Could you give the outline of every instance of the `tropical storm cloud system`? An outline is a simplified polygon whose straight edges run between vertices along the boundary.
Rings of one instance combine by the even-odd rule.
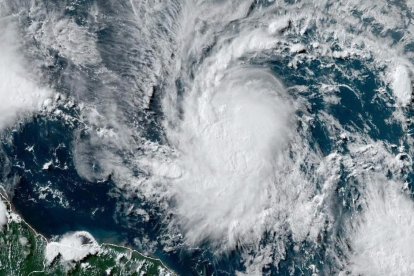
[[[58,0],[0,0],[0,275],[177,275],[348,275],[363,276],[414,275],[414,140],[413,109],[414,49],[414,0]]]

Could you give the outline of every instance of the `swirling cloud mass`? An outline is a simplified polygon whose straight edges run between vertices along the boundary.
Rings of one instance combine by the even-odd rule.
[[[410,275],[414,273],[413,234],[414,219],[412,154],[414,145],[411,135],[413,58],[414,6],[411,1],[312,1],[222,1],[210,0],[162,1],[92,1],[82,9],[83,20],[58,15],[80,7],[56,4],[50,7],[36,0],[19,8],[5,0],[0,5],[14,14],[25,14],[31,19],[22,26],[23,38],[31,37],[37,43],[32,55],[45,62],[39,68],[49,68],[52,53],[67,63],[45,87],[54,87],[76,104],[76,114],[66,114],[78,123],[71,148],[77,173],[85,180],[93,183],[113,181],[119,194],[115,216],[123,227],[138,232],[134,242],[153,252],[163,252],[198,264],[207,262],[218,275],[225,270],[231,274],[350,275]],[[8,114],[0,119],[0,128],[17,120],[22,112],[35,111],[35,107],[51,94],[50,89],[40,89],[31,79],[20,82],[23,60],[3,39],[0,48],[10,55],[0,54],[0,95],[7,98],[0,106],[0,112]],[[19,101],[10,108],[7,93],[10,89],[19,91]],[[8,63],[12,63],[10,81],[3,78]],[[153,225],[152,231],[139,230],[137,225]],[[0,38],[11,39],[6,32]]]

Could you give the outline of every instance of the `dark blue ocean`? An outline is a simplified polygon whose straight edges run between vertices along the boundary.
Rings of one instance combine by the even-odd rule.
[[[126,193],[115,183],[110,173],[101,179],[89,181],[79,175],[75,167],[74,144],[89,137],[88,128],[81,121],[77,99],[87,94],[92,98],[100,98],[99,91],[106,85],[97,72],[97,65],[89,64],[78,66],[51,48],[49,54],[52,61],[41,68],[44,77],[54,90],[69,97],[73,96],[72,78],[80,74],[86,83],[82,92],[75,97],[75,105],[70,108],[57,107],[74,120],[68,121],[62,116],[39,113],[2,133],[0,166],[4,166],[2,178],[14,208],[35,230],[49,238],[72,231],[89,231],[98,241],[125,245],[158,258],[180,275],[233,275],[237,271],[244,271],[240,249],[236,249],[223,256],[214,255],[207,243],[191,250],[184,247],[168,252],[163,250],[162,237],[168,234],[163,218],[165,214],[152,203]],[[287,52],[283,54],[268,53],[246,57],[245,64],[270,70],[286,87],[305,86],[310,88],[299,96],[306,99],[308,103],[306,112],[313,114],[329,113],[348,131],[361,133],[376,141],[401,146],[402,137],[413,132],[410,122],[407,129],[403,129],[402,124],[392,118],[395,111],[394,99],[378,97],[378,91],[384,84],[374,66],[375,60],[350,57],[336,60],[335,66],[326,66],[327,60],[314,60],[299,64],[296,68],[287,65],[295,58]],[[146,66],[135,56],[144,55],[140,48],[129,50],[129,44],[123,45],[128,36],[129,28],[122,28],[131,20],[121,15],[130,9],[127,3],[114,3],[118,1],[79,1],[72,2],[70,10],[64,8],[70,1],[44,1],[45,14],[61,11],[60,16],[70,18],[80,26],[87,26],[91,19],[90,8],[96,4],[102,13],[106,24],[90,30],[96,35],[98,50],[106,67],[124,78],[125,82],[112,84],[120,94],[119,101],[122,105],[122,91],[129,89],[129,75],[140,74],[140,68]],[[349,179],[350,172],[344,169],[341,173],[336,195],[338,203],[333,210],[337,225],[331,233],[325,233],[318,248],[303,246],[299,252],[294,250],[294,241],[288,242],[286,258],[279,263],[279,267],[267,267],[262,272],[269,275],[313,275],[308,264],[315,264],[321,271],[330,272],[329,266],[335,264],[327,252],[332,249],[328,244],[341,234],[343,222],[360,207],[353,205],[353,199],[359,196],[359,191]],[[143,129],[147,140],[165,144],[165,134],[161,125],[164,116],[161,105],[162,96],[169,92],[160,78],[154,88],[149,109],[131,111],[131,128]],[[311,136],[307,142],[325,156],[333,152],[344,154],[349,152],[347,139],[338,140],[329,134],[332,126],[323,121],[315,120],[311,126]],[[336,96],[340,101],[336,104],[327,104],[318,89],[318,83],[327,76],[342,84]],[[148,219],[127,214],[131,204],[148,212]],[[316,31],[310,27],[301,39],[303,44],[310,43]],[[20,27],[24,30],[34,18],[22,12]],[[137,244],[134,239],[141,236],[149,237],[151,246]],[[252,11],[266,8],[268,4],[257,1],[250,7]],[[410,189],[414,189],[413,174],[407,171],[406,176]],[[99,162],[91,160],[92,170],[100,171]],[[391,35],[397,41],[402,37],[397,31]],[[413,112],[410,107],[404,111],[409,118]],[[358,72],[363,78],[354,78],[351,72]],[[272,238],[265,235],[262,241],[263,245]],[[182,80],[178,77],[176,84],[178,92]],[[101,149],[90,147],[91,153]],[[346,192],[338,193],[342,187]],[[206,48],[205,55],[210,53]],[[51,165],[44,166],[51,161]]]

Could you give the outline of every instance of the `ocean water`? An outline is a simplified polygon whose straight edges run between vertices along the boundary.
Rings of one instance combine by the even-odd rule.
[[[411,104],[413,65],[413,23],[414,4],[409,1],[347,1],[191,1],[4,1],[0,2],[0,26],[5,34],[0,50],[9,51],[10,60],[0,58],[0,74],[13,62],[9,79],[1,77],[0,95],[11,109],[0,106],[0,112],[11,115],[0,121],[1,140],[0,177],[15,209],[36,230],[49,238],[80,230],[88,231],[99,241],[126,245],[160,259],[180,275],[348,275],[411,275],[414,255],[409,247],[414,223]],[[21,91],[22,97],[11,98],[8,91]],[[50,91],[31,96],[38,87]],[[18,87],[22,74],[27,85]]]

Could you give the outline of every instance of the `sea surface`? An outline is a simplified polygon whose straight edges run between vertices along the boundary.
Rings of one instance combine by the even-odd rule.
[[[0,122],[0,179],[18,213],[37,231],[50,239],[74,231],[89,231],[98,241],[125,245],[160,259],[180,275],[335,275],[342,272],[354,275],[409,275],[413,272],[414,253],[408,246],[414,239],[411,230],[414,226],[412,108],[414,5],[411,1],[263,1],[188,0],[176,1],[46,1],[4,1],[0,2],[0,29],[6,34],[0,48],[10,50],[10,60],[0,59],[0,73],[12,62],[20,66],[10,68],[10,76],[0,88],[0,95],[10,108],[0,110],[12,115]],[[28,96],[40,87],[50,92]],[[15,90],[22,94],[15,98],[6,96]],[[28,82],[19,86],[21,76]]]

